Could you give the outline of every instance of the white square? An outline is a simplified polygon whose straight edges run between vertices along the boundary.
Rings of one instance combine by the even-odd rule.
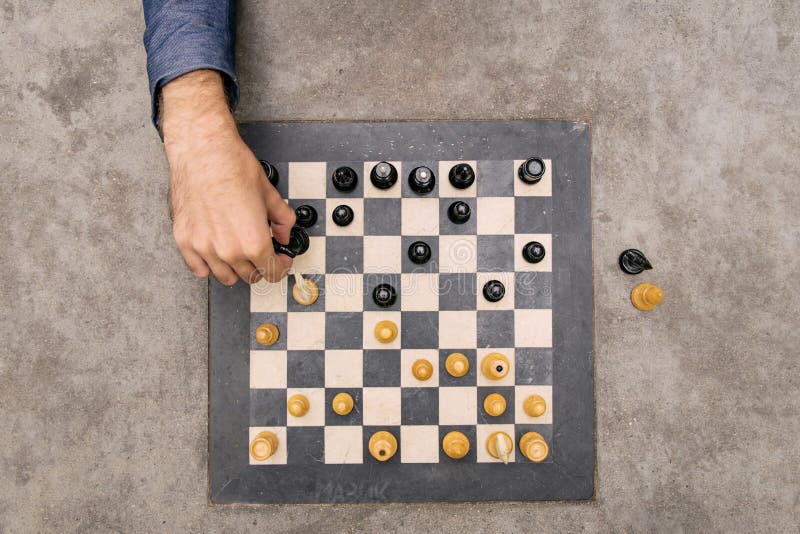
[[[515,383],[515,353],[514,348],[479,348],[477,352],[477,358],[476,362],[478,367],[477,378],[477,386],[513,386]],[[509,362],[509,366],[508,373],[502,379],[496,380],[491,379],[485,376],[481,370],[483,358],[492,353],[499,353],[505,356]]]
[[[363,310],[363,275],[352,273],[325,274],[324,300],[325,298],[325,310],[331,312],[354,312]]]
[[[363,313],[363,336],[362,341],[364,349],[399,349],[401,345],[401,312],[393,311],[367,311]],[[375,327],[379,322],[385,320],[392,321],[397,326],[398,334],[396,338],[390,343],[383,343],[377,340],[375,336]]]
[[[439,459],[439,437],[438,426],[434,425],[405,425],[400,427],[401,459],[401,463],[438,463]]]
[[[477,285],[477,310],[513,310],[515,298],[515,278],[514,273],[494,272],[480,272],[476,274]],[[496,280],[501,282],[505,289],[505,294],[502,299],[496,302],[489,302],[483,295],[483,287],[489,280]]]
[[[250,465],[283,465],[287,463],[287,458],[286,427],[249,427],[248,456]],[[270,457],[262,461],[257,461],[249,453],[249,445],[258,434],[265,431],[273,432],[276,436],[278,441],[278,448]]]
[[[453,197],[457,198],[472,197],[476,197],[477,187],[476,183],[479,179],[476,161],[473,160],[469,161],[440,161],[438,169],[439,171],[439,196],[442,198],[449,198]],[[464,189],[458,189],[451,184],[449,178],[449,174],[452,167],[461,163],[466,163],[470,165],[475,173],[476,178],[474,183],[470,186]]]
[[[380,162],[365,162],[363,175],[364,177],[364,185],[365,197],[370,198],[397,198],[401,197],[402,183],[403,178],[402,169],[402,164],[398,161],[388,161],[396,168],[398,175],[398,181],[391,187],[387,189],[381,189],[374,186],[369,178],[373,167]]]
[[[477,387],[441,387],[439,390],[439,425],[475,425],[477,422]]]
[[[364,202],[363,198],[329,198],[326,202],[326,235],[331,236],[348,236],[352,237],[364,235]],[[353,211],[354,219],[348,226],[339,226],[333,222],[332,216],[334,209],[341,205],[348,205]]]
[[[361,426],[326,426],[324,429],[324,460],[326,464],[359,464],[363,463],[363,438]]]
[[[515,387],[515,422],[518,424],[552,424],[553,420],[552,393],[552,386],[548,385],[520,385]],[[545,400],[546,408],[545,413],[538,417],[530,417],[525,412],[523,407],[526,399],[533,394],[539,395]]]
[[[542,348],[552,347],[552,309],[518,309],[514,311],[515,333],[515,345],[521,348],[523,347]]]
[[[277,283],[272,283],[262,279],[258,282],[250,285],[250,311],[254,313],[259,312],[287,312],[287,291],[288,285],[286,276]]]
[[[288,169],[288,193],[290,199],[322,199],[326,198],[326,162],[289,162]]]
[[[255,350],[250,352],[250,388],[258,389],[271,388],[285,388],[287,385],[287,352],[274,350],[267,351]]]
[[[482,235],[510,235],[515,233],[515,197],[481,197],[477,199],[477,234]]]
[[[398,387],[368,387],[362,389],[363,395],[363,426],[395,426],[400,425],[401,419],[401,389]]]
[[[364,273],[400,273],[402,269],[402,250],[401,237],[399,236],[364,236]]]
[[[325,312],[287,312],[287,350],[323,350],[325,347]]]
[[[401,276],[401,310],[406,311],[436,311],[439,307],[439,277],[438,273],[403,273]]]
[[[515,271],[520,272],[548,272],[552,271],[552,234],[517,234],[515,237]],[[539,263],[530,263],[523,258],[522,251],[525,245],[532,240],[541,243],[545,249],[545,256]]]
[[[439,231],[439,198],[404,198],[401,202],[401,230],[402,235],[411,236],[425,236],[438,235]]]
[[[549,159],[543,159],[545,166],[545,173],[537,184],[525,184],[518,176],[519,168],[526,160],[514,160],[514,165],[513,169],[514,177],[514,192],[515,196],[552,196],[552,161]]]
[[[294,257],[293,264],[294,269],[302,274],[324,274],[326,265],[326,242],[325,237],[317,236],[309,236],[309,249],[304,254]]]
[[[477,235],[439,235],[439,260],[441,273],[470,273],[477,272]]]
[[[438,350],[434,349],[401,349],[401,387],[437,387],[439,384],[439,371]],[[432,364],[433,372],[431,376],[426,380],[422,381],[417,379],[412,372],[412,364],[418,360],[427,360]]]
[[[515,428],[513,424],[498,424],[494,425],[477,425],[476,432],[476,442],[477,462],[481,463],[502,462],[501,459],[492,457],[487,450],[487,439],[495,432],[504,432],[512,439],[512,450],[509,455],[509,463],[514,462],[517,445],[515,435]]]
[[[307,413],[300,417],[296,417],[287,411],[287,426],[325,426],[325,392],[324,388],[291,388],[286,391],[287,397],[287,402],[290,397],[296,394],[304,395],[309,401],[309,409]]]
[[[439,311],[439,347],[459,347],[464,349],[477,348],[477,311],[472,310],[470,311]]]
[[[357,388],[362,386],[363,382],[363,354],[361,350],[327,350],[325,353],[325,386],[331,388]]]

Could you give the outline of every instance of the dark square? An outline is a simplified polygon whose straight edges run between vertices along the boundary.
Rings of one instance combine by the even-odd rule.
[[[437,197],[439,193],[439,186],[443,177],[438,175],[438,163],[435,161],[401,161],[402,173],[399,177],[402,186],[401,193],[402,197],[406,198],[411,197],[423,198],[430,197]],[[408,178],[412,170],[419,166],[425,166],[431,169],[435,177],[435,185],[432,191],[426,194],[422,195],[415,193],[410,187]],[[447,179],[446,175],[443,179]]]
[[[514,258],[515,254],[514,245],[514,235],[477,235],[477,251],[478,255],[477,264],[477,268],[478,272],[510,272],[514,271]]]
[[[400,235],[401,229],[401,198],[366,198],[364,201],[364,235]]]
[[[514,186],[515,172],[513,160],[477,160],[476,180],[478,196],[483,197],[491,197],[514,196]]]
[[[513,386],[482,386],[477,388],[478,424],[513,424],[515,419],[514,390]],[[506,409],[504,413],[498,416],[491,416],[486,413],[484,409],[484,401],[486,397],[493,393],[497,393],[503,396],[506,401]]]
[[[439,350],[439,383],[440,387],[449,386],[475,386],[478,371],[476,349],[470,349],[448,348]],[[469,363],[468,373],[461,377],[454,377],[447,372],[445,365],[447,357],[453,353],[460,353],[465,355]]]
[[[325,376],[324,371],[324,351],[320,350],[291,350],[287,352],[287,386],[291,388],[307,388],[324,387]]]
[[[478,444],[476,436],[476,426],[472,425],[458,425],[456,426],[448,425],[439,427],[439,444],[443,443],[444,437],[450,432],[457,431],[463,433],[469,441],[470,447],[467,455],[460,459],[455,459],[448,457],[440,446],[439,457],[440,464],[476,463],[477,459],[477,448],[481,446],[485,446],[485,444]]]
[[[413,388],[401,388],[401,425],[433,425],[438,424],[439,396],[437,387],[413,387]]]
[[[515,383],[521,385],[525,384],[530,385],[548,385],[553,383],[552,376],[553,358],[552,353],[552,349],[530,348],[517,348],[515,351]]]
[[[324,275],[318,274],[303,274],[304,278],[309,279],[316,283],[319,291],[319,295],[316,301],[310,305],[304,305],[297,302],[293,296],[293,290],[295,286],[295,275],[288,275],[287,294],[287,310],[291,312],[325,312],[325,282]]]
[[[517,272],[515,275],[515,285],[514,304],[516,309],[548,309],[552,308],[552,272]]]
[[[360,198],[364,196],[364,180],[363,171],[364,167],[363,162],[349,161],[334,162],[328,161],[326,168],[326,193],[328,198]],[[358,176],[358,182],[356,188],[350,192],[343,192],[336,189],[333,184],[332,177],[335,170],[341,166],[346,166],[352,168]]]
[[[403,289],[402,286],[400,273],[365,273],[363,276],[363,309],[367,311],[375,311],[390,310],[395,311],[401,309],[401,302]],[[372,293],[375,287],[384,283],[389,284],[395,289],[396,297],[395,303],[388,307],[380,307],[373,301]]]
[[[479,348],[506,348],[515,346],[514,327],[514,314],[513,310],[492,311],[483,310],[477,311],[477,342]]]
[[[448,198],[446,199],[440,199],[439,206],[440,213],[439,220],[439,233],[443,235],[473,235],[477,233],[477,203],[475,198]],[[466,203],[470,206],[471,212],[470,218],[465,223],[457,224],[452,222],[448,216],[448,211],[451,204],[458,201],[462,201]]]
[[[552,197],[515,197],[515,232],[522,234],[551,233],[551,207]]]
[[[250,389],[250,426],[266,427],[275,426],[285,426],[287,422],[287,401],[285,388],[271,388],[269,389]]]
[[[257,312],[250,314],[250,346],[251,350],[286,350],[286,336],[287,314],[284,312],[271,312],[265,313]],[[278,329],[279,335],[277,342],[270,346],[263,346],[257,342],[255,336],[256,330],[260,325],[266,323],[274,323]]]
[[[363,460],[365,464],[401,464],[401,453],[402,445],[400,437],[400,426],[365,426],[362,433],[363,443]],[[369,441],[373,434],[379,431],[386,431],[391,433],[397,441],[397,449],[395,454],[388,460],[382,462],[374,458],[369,451]]]
[[[326,274],[347,273],[363,273],[363,237],[359,236],[330,236],[326,238]]]
[[[298,206],[305,205],[313,206],[317,213],[317,220],[314,226],[305,229],[309,236],[325,236],[326,220],[326,201],[323,199],[292,199],[288,201],[291,208],[295,210]]]
[[[288,199],[288,162],[274,162],[269,159],[269,157],[264,157],[264,155],[257,155],[258,159],[268,161],[276,170],[278,174],[278,183],[276,188],[282,199]],[[265,181],[269,182],[265,177]]]
[[[423,312],[403,311],[401,314],[401,348],[406,349],[433,349],[438,348],[438,312]]]
[[[324,462],[324,427],[320,426],[316,427],[299,427],[291,426],[287,428],[287,464],[316,464]]]
[[[528,432],[537,432],[543,437],[548,446],[548,456],[540,463],[545,464],[553,463],[554,452],[552,443],[553,431],[552,425],[532,424],[519,424],[515,426],[515,446],[518,448],[519,441],[524,434]],[[529,464],[533,463],[517,450],[515,454],[515,462],[524,462]]]
[[[400,387],[401,359],[399,350],[363,350],[363,387]]]
[[[401,251],[401,264],[403,273],[433,273],[438,272],[439,264],[439,236],[402,236],[401,241],[402,250]],[[431,250],[431,258],[426,264],[418,264],[414,263],[409,259],[408,252],[410,245],[416,241],[422,241],[428,244]]]
[[[441,273],[439,276],[439,310],[463,311],[476,309],[477,303],[476,297],[477,293],[477,282],[475,273]]]
[[[362,321],[363,314],[360,312],[327,312],[325,315],[325,347],[332,350],[355,349],[362,349],[363,324]]]
[[[363,406],[363,396],[361,388],[325,388],[325,426],[353,426],[362,424]],[[332,404],[333,399],[337,394],[342,392],[349,393],[353,398],[354,402],[354,406],[352,410],[349,414],[343,416],[338,414],[333,411]]]

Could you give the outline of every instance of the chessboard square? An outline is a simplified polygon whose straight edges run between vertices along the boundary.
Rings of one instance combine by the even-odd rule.
[[[276,351],[250,350],[250,388],[283,388],[287,387],[287,351]]]
[[[475,386],[477,374],[479,370],[476,357],[476,349],[470,349],[456,347],[440,349],[439,354],[439,386]],[[454,353],[459,353],[464,355],[467,359],[469,367],[466,374],[460,377],[453,376],[446,370],[446,363],[447,357]]]
[[[250,314],[250,330],[251,332],[250,345],[251,350],[262,350],[266,351],[285,350],[287,346],[287,313],[280,312],[278,313],[265,313],[259,312]],[[273,324],[277,327],[279,335],[278,339],[274,344],[267,346],[262,345],[256,341],[256,331],[261,324]]]
[[[327,245],[325,237],[313,236],[309,236],[309,249],[303,254],[295,257],[293,261],[293,268],[304,275],[309,274],[324,274],[326,270]]]
[[[481,197],[477,199],[477,233],[480,235],[509,235],[514,234],[515,228],[515,206],[513,197]]]
[[[326,238],[326,243],[325,252],[326,256],[323,264],[327,273],[363,273],[363,245],[363,237],[330,236]],[[302,259],[305,255],[297,257]]]
[[[553,463],[553,443],[552,439],[553,435],[553,426],[548,424],[515,424],[515,430],[516,436],[515,443],[518,445],[523,435],[529,432],[535,432],[539,434],[543,437],[549,448],[548,455],[544,460],[537,463],[544,464]],[[518,454],[517,461],[521,463],[534,463],[522,454]]]
[[[517,444],[515,440],[515,428],[513,424],[478,424],[476,428],[476,435],[477,463],[495,463],[502,462],[501,459],[492,457],[487,450],[487,442],[490,436],[496,432],[504,432],[511,438],[513,443],[511,452],[510,452],[508,461],[510,463],[515,461]]]
[[[405,235],[401,237],[401,267],[403,273],[433,273],[439,271],[439,236],[407,236]],[[429,246],[431,254],[430,260],[423,264],[416,264],[410,260],[408,253],[411,244],[420,240]]]
[[[403,425],[434,425],[438,423],[439,389],[434,387],[426,387],[422,388],[414,387],[403,387],[401,393],[401,406],[402,418],[401,420]]]
[[[363,382],[363,354],[361,350],[325,350],[325,387],[352,388],[358,388],[362,386]]]
[[[248,428],[249,439],[246,445],[249,450],[249,445],[256,436],[262,432],[273,432],[277,438],[279,444],[277,450],[269,457],[265,460],[261,461],[256,460],[248,453],[249,465],[285,465],[287,462],[287,450],[286,443],[287,429],[283,426],[252,426]]]
[[[288,169],[288,199],[295,199],[300,198],[305,199],[322,199],[326,198],[326,162],[289,162]]]
[[[408,198],[402,200],[401,231],[403,235],[431,236],[438,235],[439,231],[439,198]]]
[[[443,311],[439,312],[439,340],[438,347],[452,347],[477,348],[477,311],[466,311]]]
[[[401,310],[405,311],[427,311],[436,310],[439,304],[439,274],[435,273],[402,273],[401,280],[400,291],[402,294]]]
[[[401,349],[400,372],[401,385],[405,388],[436,388],[439,384],[439,373],[438,349]],[[419,380],[414,376],[412,371],[413,365],[417,360],[426,360],[431,363],[433,370],[432,375],[425,380]]]
[[[310,305],[301,304],[296,301],[293,294],[296,283],[296,278],[293,274],[288,276],[287,297],[287,308],[289,312],[324,312],[326,308],[326,292],[325,275],[321,274],[303,274],[304,279],[313,281],[317,285],[318,291],[318,296],[315,302]]]
[[[477,313],[478,348],[515,346],[514,332],[514,310],[480,310]]]
[[[516,197],[531,196],[552,196],[552,160],[548,159],[543,159],[545,166],[545,171],[539,182],[535,184],[528,184],[522,181],[518,176],[519,167],[526,161],[524,159],[520,160],[514,160],[513,172],[514,176],[514,193]]]
[[[325,379],[325,355],[324,350],[316,350],[312,351],[287,351],[287,386],[297,388],[309,388],[324,387]]]
[[[439,197],[439,191],[441,178],[438,174],[438,165],[433,161],[405,161],[402,163],[403,173],[399,175],[399,180],[401,187],[402,197],[407,198],[412,198]],[[412,190],[409,183],[409,176],[416,168],[421,166],[429,167],[434,175],[435,181],[434,187],[432,191],[428,193],[420,195]]]
[[[358,426],[326,426],[324,429],[324,460],[326,464],[359,464],[363,463],[363,442],[362,427]]]
[[[364,273],[397,273],[401,271],[403,253],[401,236],[364,236]]]
[[[300,206],[305,205],[313,207],[317,214],[317,219],[314,225],[305,229],[309,236],[324,236],[327,223],[326,215],[326,201],[323,199],[293,199],[288,202],[294,211]]]
[[[477,422],[477,388],[473,386],[466,387],[441,387],[438,389],[439,395],[438,413],[440,425],[475,425]]]
[[[287,312],[287,348],[290,350],[321,350],[325,349],[326,337],[326,316],[325,312]]]
[[[401,354],[399,350],[365,350],[363,354],[363,383],[365,387],[399,387],[401,384]]]
[[[284,278],[276,283],[272,283],[263,278],[256,283],[250,285],[250,309],[251,313],[256,312],[268,313],[269,312],[287,312],[287,297],[288,279]]]
[[[438,290],[439,296],[438,308],[441,310],[471,310],[476,308],[476,304],[477,294],[479,290],[477,284],[476,273],[443,273],[439,275],[439,286]]]
[[[552,309],[539,309],[521,310],[519,309],[514,311],[514,322],[515,344],[517,347],[544,348],[552,347]]]
[[[511,347],[499,345],[488,348],[479,348],[477,351],[477,364],[479,367],[477,377],[477,385],[480,387],[492,387],[513,386],[515,383],[515,349]],[[480,366],[484,358],[491,353],[499,353],[503,355],[508,359],[510,368],[505,377],[496,380],[488,378],[480,371]]]
[[[455,236],[457,235],[443,235],[438,238],[440,244],[439,253],[440,273],[449,273],[476,272],[478,263],[478,245],[477,236],[473,235]]]
[[[440,182],[439,197],[475,197],[477,193],[477,188],[476,183],[482,179],[478,173],[477,161],[472,160],[460,160],[456,161],[440,161],[438,167]],[[470,165],[475,173],[475,183],[464,189],[455,188],[450,182],[449,175],[451,168],[460,163],[466,163]]]
[[[437,312],[422,312],[402,311],[401,339],[401,347],[405,349],[437,349],[439,345],[437,337],[437,333],[438,319]]]
[[[477,446],[476,437],[476,427],[473,425],[438,425],[439,441],[439,459],[440,463],[450,464],[457,463],[463,464],[476,462],[476,450]],[[469,450],[463,458],[457,459],[451,458],[443,451],[443,441],[445,436],[451,432],[459,432],[465,435],[469,443]]]
[[[516,179],[514,173],[512,160],[479,160],[477,164],[476,174],[480,175],[482,179],[477,181],[477,187],[478,195],[482,197],[487,197],[514,196],[514,184]]]
[[[551,197],[516,197],[514,213],[515,217],[515,232],[520,234],[539,233],[551,233],[552,229],[552,218],[551,209],[552,201]]]
[[[365,235],[393,236],[399,236],[400,232],[401,212],[401,201],[398,197],[397,199],[364,199],[364,231]]]
[[[402,279],[398,271],[397,273],[369,273],[364,275],[363,286],[363,309],[372,311],[393,310],[401,309],[403,298]],[[373,300],[373,292],[378,285],[387,284],[395,289],[395,302],[387,307],[380,306]]]
[[[474,235],[477,231],[477,202],[475,198],[464,198],[460,199],[452,198],[441,198],[439,206],[439,224],[440,234],[447,235]],[[450,206],[457,201],[466,203],[471,210],[469,219],[463,223],[455,223],[450,220],[448,213]]]
[[[552,273],[548,272],[519,272],[514,275],[515,281],[515,308],[519,309],[548,308],[552,308]]]
[[[284,388],[276,389],[250,389],[250,424],[254,426],[285,426],[287,423],[287,408],[286,397]]]
[[[514,270],[518,272],[548,272],[552,271],[552,234],[517,234],[514,238]],[[540,242],[545,247],[545,256],[539,263],[531,263],[527,262],[522,254],[524,245],[532,241]]]
[[[362,440],[364,453],[363,452],[364,463],[369,464],[400,464],[403,452],[403,444],[401,440],[400,429],[399,425],[386,426],[386,425],[366,427],[364,427]],[[370,454],[369,449],[369,440],[374,434],[383,431],[388,432],[393,435],[397,442],[397,449],[394,455],[386,461],[379,461]]]
[[[312,426],[300,427],[296,426],[287,428],[287,464],[316,464],[323,460],[324,456],[324,430],[322,426],[310,427]]]
[[[364,235],[364,199],[360,198],[328,198],[326,202],[326,231],[328,236],[343,236],[356,237]],[[335,209],[342,205],[348,206],[352,209],[354,217],[351,223],[345,226],[340,226],[333,222],[332,216]]]
[[[373,167],[381,162],[364,162],[363,168],[364,184],[364,196],[368,198],[400,198],[401,196],[403,173],[402,163],[398,161],[387,161],[396,168],[398,175],[398,181],[391,187],[387,189],[381,189],[374,186],[371,181],[370,177]]]
[[[328,198],[343,198],[364,197],[364,184],[363,163],[352,161],[333,161],[327,163],[326,174],[326,190]],[[357,184],[353,191],[346,192],[337,190],[333,184],[332,178],[335,170],[341,167],[349,167],[357,174],[358,178]]]
[[[358,426],[362,425],[363,405],[363,396],[361,388],[325,388],[325,424],[328,426]],[[346,393],[352,397],[353,401],[353,408],[347,415],[340,415],[333,411],[333,399],[340,393]]]
[[[480,272],[511,272],[515,270],[515,236],[511,235],[477,235],[477,248],[478,252],[477,269]]]
[[[363,424],[367,426],[401,425],[401,388],[393,387],[371,387],[367,388],[363,388]]]
[[[439,459],[439,437],[438,426],[434,425],[417,425],[413,426],[401,426],[400,431],[400,440],[404,445],[401,452],[401,463],[438,463]]]
[[[514,386],[480,386],[477,391],[478,421],[479,424],[513,424],[515,421],[515,390]],[[487,396],[495,393],[500,395],[506,400],[506,409],[501,415],[497,416],[489,415],[484,409],[484,402]]]
[[[325,275],[325,310],[328,312],[359,312],[363,310],[363,275],[354,273],[335,273]]]
[[[517,385],[515,388],[515,422],[518,424],[553,424],[552,386],[548,385]],[[544,399],[546,408],[545,413],[537,417],[532,417],[527,414],[524,409],[524,401],[532,395],[539,395]]]
[[[553,353],[552,349],[517,348],[515,351],[515,364],[516,384],[521,385],[552,385]]]
[[[363,328],[362,334],[363,336],[363,348],[380,350],[397,349],[401,349],[402,327],[402,319],[401,312],[397,311],[365,311],[362,318]],[[385,320],[393,322],[397,326],[398,334],[394,340],[388,343],[381,343],[375,336],[375,328],[378,323]]]
[[[324,426],[325,422],[325,392],[324,388],[287,388],[286,395],[287,407],[289,398],[297,394],[305,396],[309,402],[309,409],[307,413],[300,417],[296,417],[289,413],[287,408],[287,426]]]
[[[477,310],[512,310],[516,307],[515,282],[515,274],[511,272],[481,272],[477,274]],[[505,291],[503,298],[496,302],[492,302],[486,299],[483,294],[483,289],[488,281],[498,281],[503,284]]]

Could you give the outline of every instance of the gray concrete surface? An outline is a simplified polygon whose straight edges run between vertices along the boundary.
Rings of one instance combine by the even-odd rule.
[[[800,6],[793,1],[749,2],[369,1],[243,2],[240,23],[241,119],[581,118],[592,120],[595,246],[598,449],[597,499],[581,504],[400,505],[209,508],[206,495],[206,284],[191,279],[173,246],[166,211],[167,169],[159,141],[149,123],[140,7],[137,2],[0,0],[0,300],[0,531],[97,530],[140,531],[349,531],[386,529],[404,531],[711,531],[796,530],[800,517],[798,498],[798,348],[800,341],[798,175],[800,155]],[[614,266],[618,251],[632,244],[647,251],[657,268],[646,278],[666,289],[666,303],[651,314],[636,313],[626,300],[633,281]]]

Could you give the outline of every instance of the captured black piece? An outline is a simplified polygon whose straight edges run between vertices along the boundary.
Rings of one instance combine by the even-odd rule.
[[[370,180],[375,187],[379,189],[389,189],[398,181],[398,172],[393,164],[383,161],[376,164],[372,169],[370,175]]]
[[[535,157],[531,157],[521,164],[518,170],[518,177],[524,182],[528,184],[535,184],[540,181],[545,172],[545,163],[541,158]]]
[[[391,307],[396,301],[397,294],[395,288],[391,285],[387,283],[383,283],[376,286],[373,290],[372,297],[375,304],[381,307]]]
[[[260,163],[265,173],[267,178],[274,187],[277,187],[279,180],[279,175],[277,170],[272,164],[265,160],[259,160],[259,164]]]
[[[475,179],[475,173],[471,165],[464,163],[455,164],[450,170],[449,175],[449,180],[453,187],[460,189],[466,189],[474,183]]]
[[[522,252],[523,257],[527,262],[532,263],[537,263],[543,260],[546,254],[544,246],[540,243],[536,241],[531,241],[524,245]]]
[[[435,183],[435,176],[433,172],[429,167],[421,166],[413,169],[409,174],[408,180],[410,188],[416,193],[422,195],[429,193],[434,189]]]
[[[296,220],[296,224],[303,228],[309,228],[315,225],[318,219],[318,215],[316,210],[313,206],[307,205],[302,205],[295,208]]]
[[[619,261],[620,268],[626,273],[634,275],[639,274],[645,270],[652,269],[652,265],[640,250],[636,249],[627,249],[620,254]]]
[[[358,181],[358,176],[355,170],[346,166],[336,168],[332,175],[332,183],[337,190],[343,192],[351,192],[357,187]]]
[[[295,226],[291,228],[289,241],[286,245],[279,243],[273,236],[273,247],[276,253],[281,253],[293,258],[304,253],[308,250],[310,243],[308,234],[304,229],[298,226]]]
[[[429,245],[422,241],[416,241],[410,244],[408,251],[408,256],[411,261],[416,264],[423,264],[429,261],[431,257],[431,250]]]
[[[470,219],[471,211],[470,205],[463,201],[455,201],[448,208],[448,219],[455,224],[461,224],[465,223]]]
[[[346,226],[352,223],[354,219],[354,213],[351,207],[347,205],[340,205],[335,207],[332,213],[332,219],[335,224],[339,226]]]
[[[486,300],[490,302],[497,302],[503,298],[505,294],[505,288],[501,281],[495,280],[491,280],[486,282],[483,288],[483,295]]]

